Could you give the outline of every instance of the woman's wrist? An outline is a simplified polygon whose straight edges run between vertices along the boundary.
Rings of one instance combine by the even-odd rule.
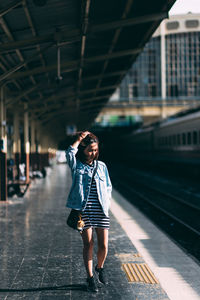
[[[76,142],[80,143],[81,141],[81,139],[79,138],[75,140],[77,141]]]
[[[80,136],[79,136],[76,141],[79,143],[82,143],[80,142],[84,139]]]

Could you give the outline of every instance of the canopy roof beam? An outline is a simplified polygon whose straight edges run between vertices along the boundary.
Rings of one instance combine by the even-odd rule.
[[[5,80],[3,79],[10,78],[14,78],[14,75],[13,77],[11,75],[20,69],[24,66],[29,62],[33,60],[38,58],[38,54],[36,54],[32,56],[20,63],[6,72],[0,76],[0,81]],[[51,47],[53,46],[51,45],[49,46],[48,46],[42,50],[42,53],[46,51]],[[31,76],[32,74],[32,70],[27,70],[29,71],[25,71]],[[17,77],[15,78],[16,80],[17,78]]]
[[[42,36],[36,36],[32,38],[19,41],[5,43],[0,45],[0,54],[14,51],[17,49],[24,49],[29,48],[36,47],[36,45],[41,45],[47,43],[53,43],[57,44],[58,40],[59,40],[58,46],[66,46],[73,43],[80,42],[81,38],[80,30],[76,29],[70,31],[68,30],[64,30],[58,33],[50,34]],[[90,25],[88,29],[87,33],[88,37],[89,35],[104,31],[111,30],[118,28],[120,28],[137,25],[154,21],[158,20],[158,21],[168,17],[168,13],[164,11],[164,13],[145,15],[139,17],[123,19],[121,20],[109,23],[94,25]]]
[[[22,0],[18,1],[20,0],[17,0],[13,1],[5,7],[1,9],[0,10],[0,17],[2,17],[8,13],[15,8],[21,5],[22,5]]]
[[[122,28],[122,26],[118,27],[115,32],[112,40],[111,45],[109,49],[108,54],[110,54],[112,53],[114,49],[121,32]],[[121,20],[127,19],[126,18],[131,8],[132,4],[134,0],[127,0],[125,8],[121,18]],[[103,75],[105,72],[108,65],[109,59],[106,59],[103,65],[103,66],[100,79],[99,80],[96,87],[99,88],[102,82]],[[96,94],[95,92],[95,94],[94,97]]]
[[[115,52],[111,54],[102,55],[96,56],[89,58],[83,60],[87,64],[99,61],[113,59],[118,58],[124,56],[133,55],[139,53],[142,49],[138,48],[140,49],[133,49]],[[53,64],[55,65],[50,65],[44,69],[43,65],[42,67],[33,68],[32,70],[28,71],[19,72],[10,76],[9,77],[13,79],[17,79],[28,76],[31,74],[37,74],[45,72],[52,70],[54,70],[57,68],[57,64]],[[80,60],[75,60],[73,61],[68,61],[62,62],[62,66],[63,70],[62,72],[68,72],[75,71],[79,68],[78,65]],[[0,76],[0,80],[7,78],[7,74],[2,74],[4,75]],[[22,67],[25,64],[23,63],[18,66],[15,67],[17,70]],[[34,56],[28,59],[26,60],[28,61],[32,60],[36,57]],[[42,52],[46,51],[49,47],[50,47],[49,45],[47,49],[46,47]]]
[[[26,0],[23,1],[23,6],[24,10],[27,20],[32,32],[32,35],[35,37],[37,37],[37,33],[35,27],[33,23],[32,18],[28,9],[27,5]],[[41,48],[39,44],[36,44],[36,48],[38,53],[41,60],[42,65],[45,67],[46,67],[46,64],[42,53],[41,52]],[[49,79],[47,71],[46,74],[47,80]],[[40,92],[40,96],[42,99],[42,96]]]

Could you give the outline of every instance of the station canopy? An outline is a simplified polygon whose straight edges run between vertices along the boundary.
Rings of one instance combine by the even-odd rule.
[[[65,132],[67,125],[76,125],[78,129],[86,129],[94,120],[119,85],[121,81],[142,49],[162,20],[168,16],[168,11],[176,0],[46,0],[0,0],[0,84],[3,89],[8,115],[12,116],[13,111],[17,108],[21,109],[22,115],[25,106],[30,113],[31,118],[37,120],[49,129],[52,133],[61,137]]]

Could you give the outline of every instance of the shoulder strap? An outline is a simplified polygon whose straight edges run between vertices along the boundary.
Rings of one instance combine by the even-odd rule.
[[[93,179],[97,171],[98,165],[98,160],[96,160],[96,165],[93,172],[92,179]]]

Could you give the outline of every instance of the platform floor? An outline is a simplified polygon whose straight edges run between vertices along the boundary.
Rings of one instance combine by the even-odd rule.
[[[118,221],[131,241],[155,275],[158,278],[161,285],[171,300],[200,300],[200,267],[199,263],[187,254],[174,242],[164,233],[158,228],[136,208],[132,205],[120,194],[114,190],[113,193],[113,198],[111,210]]]
[[[24,198],[17,198],[10,200],[6,203],[0,203],[0,300],[31,299],[37,300],[46,299],[87,299],[91,298],[102,299],[151,300],[155,299],[164,300],[170,299],[160,284],[150,284],[143,282],[137,282],[129,283],[126,275],[122,267],[122,263],[150,263],[149,268],[153,267],[155,271],[159,274],[147,255],[148,261],[144,260],[145,251],[141,249],[143,254],[138,257],[138,251],[135,247],[130,232],[130,225],[127,232],[127,215],[128,222],[136,222],[125,212],[127,203],[121,211],[117,201],[126,201],[114,190],[111,214],[111,225],[109,237],[109,251],[105,266],[109,279],[109,286],[100,288],[98,294],[88,293],[86,289],[85,272],[82,257],[82,243],[80,235],[65,225],[65,220],[69,210],[64,207],[71,182],[69,168],[65,165],[59,165],[54,167],[49,176],[44,179],[35,180]],[[133,233],[138,225],[134,223],[131,232]],[[136,244],[138,243],[136,235]]]

